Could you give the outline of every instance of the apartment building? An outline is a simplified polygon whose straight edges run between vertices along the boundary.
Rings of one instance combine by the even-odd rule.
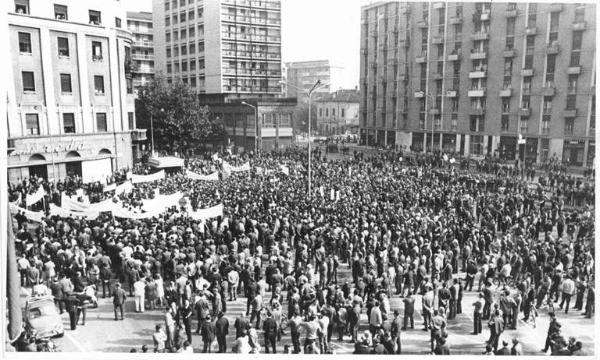
[[[317,117],[317,128],[320,135],[326,136],[349,133],[357,133],[359,122],[359,109],[360,97],[357,89],[343,89],[324,96],[315,102]]]
[[[316,61],[306,61],[290,62],[285,65],[287,73],[286,80],[286,95],[292,97],[296,97],[300,99],[305,96],[301,93],[299,94],[297,89],[303,89],[306,93],[313,87],[318,80],[325,85],[316,90],[315,95],[317,97],[323,94],[328,94],[334,91],[342,88],[343,67],[335,64],[327,60],[318,60]]]
[[[519,158],[538,163],[554,157],[572,166],[592,167],[595,150],[595,78],[596,6],[592,3],[573,3],[425,2],[421,3],[379,2],[361,8],[360,86],[361,90],[360,119],[361,143],[374,145],[410,148],[417,151],[439,150],[474,157],[492,156],[508,160]]]
[[[153,0],[153,13],[156,71],[164,74],[168,81],[175,81],[180,79],[201,94],[227,94],[229,99],[250,97],[257,98],[273,98],[281,94],[281,5],[279,0]]]
[[[131,56],[133,64],[133,86],[135,90],[151,81],[154,77],[154,53],[152,13],[148,12],[127,12],[127,28],[132,34],[132,45]]]
[[[124,23],[126,14],[122,2],[117,0],[61,1],[60,5],[43,0],[11,0],[8,16],[9,59],[5,77],[8,81],[7,100],[8,173],[9,181],[16,181],[34,175],[52,179],[59,179],[69,175],[79,175],[86,181],[98,180],[115,170],[131,166],[138,155],[139,141],[145,140],[145,130],[136,129],[131,68],[131,34]]]

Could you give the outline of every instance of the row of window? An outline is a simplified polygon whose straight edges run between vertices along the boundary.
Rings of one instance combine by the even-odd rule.
[[[172,47],[168,46],[166,48],[166,58],[181,56],[192,55],[196,53],[196,43],[189,43],[191,44],[178,46],[176,45]],[[197,51],[199,54],[205,52],[204,42],[202,41],[198,43]]]
[[[19,50],[20,54],[32,54],[32,50],[31,33],[23,32],[18,32]],[[57,37],[57,41],[58,57],[70,57],[69,39],[65,37]],[[92,41],[92,61],[103,61],[103,56],[102,43],[98,41]]]
[[[175,73],[188,71],[188,63],[189,65],[189,71],[196,71],[196,63],[198,70],[203,70],[205,67],[205,63],[204,59],[198,59],[198,62],[194,59],[190,59],[189,62],[185,60],[181,60],[181,67],[179,62],[172,63],[167,63],[167,73],[175,72]]]
[[[29,113],[25,115],[26,119],[26,135],[40,135],[39,115],[36,113]],[[75,117],[75,113],[62,113],[63,125],[63,133],[67,134],[76,133]],[[107,119],[107,114],[103,112],[96,112],[96,132],[108,132]],[[134,112],[128,112],[128,121],[129,129],[133,129],[135,127],[134,120]]]
[[[68,21],[68,8],[66,5],[54,4],[54,14],[56,20]],[[15,0],[15,12],[18,14],[30,14],[30,7],[29,0]],[[88,14],[89,24],[94,25],[102,25],[102,21],[101,12],[96,10],[88,10]],[[122,21],[119,17],[115,17],[115,27],[120,28],[122,27]]]
[[[165,34],[165,38],[166,42],[171,42],[171,40],[175,41],[187,39],[189,35],[190,40],[196,36],[196,26],[191,26],[186,29],[175,30],[174,29],[172,33],[167,31]],[[204,37],[204,25],[197,25],[197,33],[198,37]]]
[[[172,16],[165,16],[165,26],[169,26],[177,24],[178,22],[182,24],[187,21],[191,21],[195,20],[196,16],[196,11],[193,9],[189,11],[182,11],[179,15],[175,14],[171,17]],[[197,16],[198,20],[203,19],[203,8],[199,7],[197,10]]]
[[[30,71],[21,71],[22,75],[23,93],[34,93],[36,90],[35,80],[35,76],[34,72]],[[62,94],[72,94],[72,89],[71,74],[61,73],[60,76],[60,85]],[[94,91],[95,95],[104,95],[105,93],[104,76],[98,75],[94,75]]]
[[[345,109],[343,108],[342,107],[340,112],[342,113],[340,115],[343,119],[345,116]],[[337,109],[333,108],[331,110],[331,116],[336,116],[336,110]],[[322,117],[323,115],[323,108],[320,107],[319,110],[319,117]],[[329,108],[324,108],[325,110],[325,117],[328,117],[329,115]]]

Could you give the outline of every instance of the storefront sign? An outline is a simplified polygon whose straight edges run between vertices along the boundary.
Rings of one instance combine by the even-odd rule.
[[[21,150],[18,149],[9,154],[13,156],[26,155],[30,155],[38,153],[56,153],[72,151],[80,151],[84,149],[84,142],[76,143],[75,140],[72,140],[68,143],[64,143],[56,145],[52,144],[43,145],[35,144],[28,144],[25,149]]]

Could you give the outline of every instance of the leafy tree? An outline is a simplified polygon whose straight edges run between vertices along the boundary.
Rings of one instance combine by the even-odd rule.
[[[208,142],[213,143],[223,141],[225,133],[223,125],[215,120],[208,107],[201,105],[195,92],[186,84],[180,81],[168,84],[163,77],[158,76],[151,82],[139,88],[136,104],[136,115],[139,123],[150,132],[150,120],[153,120],[155,150],[165,150],[172,153],[176,151],[182,154],[189,154],[190,150],[201,147]]]

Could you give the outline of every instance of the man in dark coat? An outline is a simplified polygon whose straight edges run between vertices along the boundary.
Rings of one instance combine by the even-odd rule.
[[[118,320],[117,315],[117,309],[121,310],[120,311],[120,320],[123,320],[123,307],[125,303],[126,299],[126,294],[124,290],[122,288],[120,283],[115,284],[115,289],[113,292],[114,317],[114,321]]]
[[[394,318],[391,324],[391,336],[393,344],[396,349],[394,354],[401,354],[401,329],[406,329],[406,314],[404,320],[404,328],[402,325],[398,310],[394,310]],[[410,289],[409,292],[410,295]],[[414,329],[414,323],[413,326]]]
[[[246,317],[243,312],[242,312],[238,318],[237,317],[234,323],[234,326],[236,330],[236,339],[239,338],[244,335],[246,330],[249,326],[250,322],[249,321]]]
[[[201,335],[204,345],[203,349],[203,353],[211,353],[211,346],[214,341],[215,337],[216,329],[215,323],[212,322],[210,316],[208,316],[202,325],[201,331]]]
[[[550,321],[545,344],[544,348],[540,351],[546,353],[550,347],[552,337],[557,333],[561,326],[558,322],[556,318],[556,316],[554,312],[552,312],[548,314],[551,318],[551,321]]]
[[[276,353],[277,328],[277,323],[273,317],[270,311],[267,314],[267,318],[264,322],[263,326],[265,342],[265,351],[268,355],[269,351],[269,347],[271,346],[273,350],[273,353]]]
[[[218,313],[218,320],[216,321],[215,328],[216,335],[219,348],[219,353],[225,353],[227,346],[226,341],[226,337],[228,334],[229,323],[227,318],[223,316],[223,312]]]
[[[408,290],[407,297],[403,299],[404,307],[404,320],[402,330],[406,330],[407,329],[409,320],[410,320],[411,329],[414,329],[414,306],[415,300],[412,296],[412,290]]]

